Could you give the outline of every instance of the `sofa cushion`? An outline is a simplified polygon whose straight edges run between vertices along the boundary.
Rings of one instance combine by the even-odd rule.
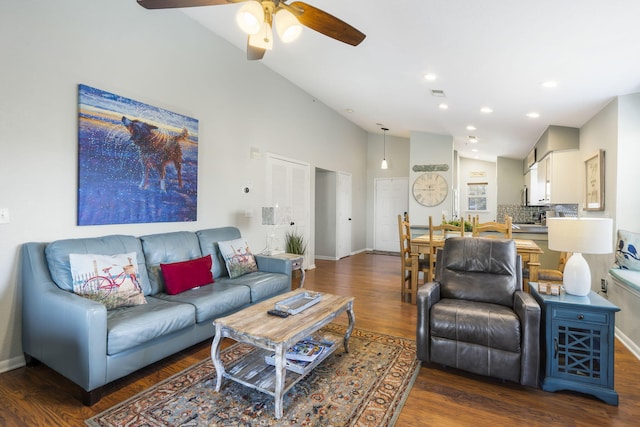
[[[198,240],[196,234],[192,232],[181,231],[142,236],[140,239],[142,243],[142,247],[146,261],[146,267],[151,287],[151,294],[154,295],[158,293],[165,292],[165,285],[160,266],[161,263],[172,263],[202,257]]]
[[[152,297],[147,297],[147,304],[130,307],[125,307],[107,312],[107,354],[112,355],[124,351],[195,324],[195,309],[192,305],[177,303]]]
[[[101,237],[58,240],[48,244],[45,249],[45,253],[50,273],[57,286],[64,290],[73,291],[73,282],[71,274],[69,254],[73,253],[80,254],[93,254],[112,255],[132,252],[136,252],[137,262],[137,269],[139,276],[140,285],[145,296],[152,292],[146,268],[145,259],[140,240],[134,236],[120,235],[111,235]]]
[[[244,238],[234,239],[234,240],[218,242],[219,249],[224,259],[230,279],[236,278],[249,273],[258,271],[257,264],[248,244]]]
[[[213,274],[214,278],[228,275],[224,259],[219,251],[218,242],[223,241],[234,240],[240,238],[241,234],[238,228],[234,227],[221,227],[219,228],[207,229],[196,232],[198,237],[202,255],[210,254],[212,256],[213,264]]]
[[[510,309],[501,305],[463,300],[443,299],[432,306],[430,324],[432,337],[442,338],[469,343],[516,353],[520,353],[521,333],[520,321],[516,314]]]
[[[244,275],[234,279],[226,278],[220,278],[216,283],[222,283],[229,282],[238,285],[244,285],[250,289],[251,297],[251,303],[255,303],[262,300],[291,290],[291,280],[286,274],[276,273],[271,273],[258,271]]]
[[[84,297],[104,304],[108,310],[120,307],[137,305],[147,303],[139,283],[139,276],[137,270],[137,257],[135,251],[124,254],[111,255],[89,254],[69,254],[71,272],[73,280],[73,292]]]
[[[618,268],[629,270],[640,271],[640,253],[638,252],[640,249],[640,233],[636,233],[624,230],[618,230],[617,235],[617,243],[615,253],[615,261]]]
[[[199,286],[210,284],[214,282],[213,276],[211,271],[212,267],[212,260],[210,255],[190,260],[166,264],[160,264],[167,294],[174,295]]]
[[[207,285],[186,291],[176,295],[170,295],[163,293],[155,295],[156,298],[178,303],[184,303],[192,305],[195,309],[196,322],[207,322],[249,305],[251,303],[250,290],[247,286],[236,285],[234,280],[221,281],[219,279],[215,284]]]

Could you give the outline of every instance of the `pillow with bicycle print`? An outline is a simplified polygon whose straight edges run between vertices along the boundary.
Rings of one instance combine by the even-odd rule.
[[[640,271],[640,253],[638,252],[640,249],[640,233],[636,233],[624,230],[618,230],[617,235],[617,242],[615,254],[615,262],[618,268],[628,270]]]
[[[113,255],[87,254],[69,254],[70,266],[74,293],[81,296],[104,304],[108,311],[120,307],[139,305],[146,303],[139,280],[137,269],[137,260],[135,252]]]
[[[254,257],[250,250],[248,245],[245,239],[241,238],[235,240],[218,242],[219,249],[224,259],[230,278],[234,278],[239,277],[245,274],[258,271],[257,265]]]

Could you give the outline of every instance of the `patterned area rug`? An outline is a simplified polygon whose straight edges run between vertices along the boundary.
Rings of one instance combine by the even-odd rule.
[[[224,378],[220,393],[215,392],[216,374],[210,359],[206,359],[122,403],[115,406],[85,421],[88,426],[247,426],[393,426],[421,366],[416,358],[414,341],[392,336],[355,329],[349,341],[350,353],[345,353],[341,346],[288,392],[284,398],[284,415],[279,421],[274,418],[274,398]],[[256,349],[248,345],[236,343],[220,352],[225,367],[232,365]],[[344,326],[331,324],[320,330],[326,336],[341,340],[345,330]]]

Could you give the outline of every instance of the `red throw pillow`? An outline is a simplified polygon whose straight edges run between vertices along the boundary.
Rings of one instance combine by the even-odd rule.
[[[211,271],[212,265],[212,259],[210,254],[204,257],[190,260],[167,264],[160,264],[165,283],[165,289],[168,295],[174,295],[199,286],[213,283],[214,279]]]

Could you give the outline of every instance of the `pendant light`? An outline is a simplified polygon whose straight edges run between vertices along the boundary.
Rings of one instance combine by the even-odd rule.
[[[386,160],[386,132],[390,129],[382,127],[384,128],[380,128],[383,130],[383,159],[381,163],[381,169],[386,170],[384,169],[388,169],[388,164]]]

